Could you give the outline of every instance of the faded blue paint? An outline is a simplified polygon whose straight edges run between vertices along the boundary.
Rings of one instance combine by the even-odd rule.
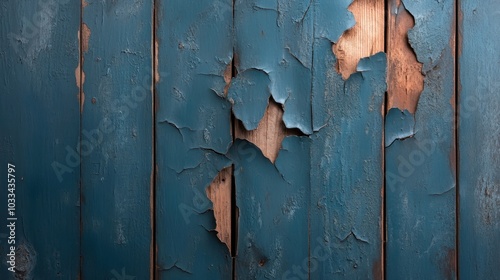
[[[391,108],[387,114],[385,118],[385,146],[388,147],[396,140],[403,140],[407,138],[413,137],[415,133],[415,120],[413,115],[406,110],[402,111],[397,108]]]
[[[410,276],[416,279],[452,279],[456,278],[455,263],[455,225],[455,180],[454,97],[455,86],[454,79],[454,33],[452,29],[454,22],[454,1],[403,1],[405,6],[415,19],[415,25],[408,35],[410,43],[416,54],[418,60],[423,63],[424,89],[419,99],[415,116],[415,128],[413,137],[395,140],[386,150],[386,188],[387,234],[386,258],[387,266],[387,279],[404,279]],[[397,127],[388,127],[385,131],[398,131],[400,124],[389,121],[386,125]],[[391,12],[396,11],[395,1],[391,1],[388,8]]]
[[[78,95],[78,89],[75,82],[75,69],[78,64],[78,36],[80,3],[76,1],[39,1],[21,2],[8,0],[0,4],[0,94],[0,185],[0,217],[2,225],[0,229],[0,279],[78,279],[80,257],[79,250],[79,184],[80,176],[77,150],[80,117]],[[9,232],[7,226],[7,163],[15,164],[16,234],[16,274],[8,271],[7,260],[8,248],[14,244],[7,244]],[[77,155],[70,154],[67,149]]]
[[[91,32],[88,44],[88,50],[83,50],[83,70],[85,77],[83,85],[84,99],[81,122],[82,126],[82,142],[90,144],[82,146],[81,184],[82,188],[82,222],[81,227],[82,253],[82,277],[85,279],[114,278],[113,271],[120,272],[124,267],[126,274],[140,278],[150,278],[152,246],[151,193],[153,163],[152,76],[152,1],[131,2],[101,1],[87,0],[87,5],[83,10],[83,23],[87,25]]]
[[[234,173],[236,188],[236,202],[239,210],[238,231],[238,242],[236,264],[236,274],[239,279],[283,279],[288,279],[297,273],[308,276],[308,222],[310,189],[308,179],[308,162],[310,141],[308,137],[291,136],[284,139],[283,146],[278,155],[275,166],[256,146],[244,140],[237,139],[231,149],[229,155],[234,164]]]
[[[158,70],[160,77],[156,93],[156,162],[157,166],[156,193],[157,275],[159,279],[228,279],[232,276],[231,257],[226,246],[218,240],[215,230],[215,222],[211,203],[206,196],[205,190],[219,171],[230,164],[224,155],[228,150],[232,141],[230,128],[231,118],[231,104],[224,96],[225,83],[223,75],[232,58],[232,0],[210,1],[177,1],[165,0],[158,3],[157,10]]]
[[[271,95],[275,101],[283,105],[284,109],[283,121],[288,128],[297,128],[306,134],[312,134],[311,105],[311,84],[312,74],[311,70],[313,29],[312,4],[305,1],[277,1],[270,6],[270,2],[237,0],[235,4],[234,18],[235,24],[235,44],[236,58],[235,65],[239,74],[250,69],[257,69],[269,74]],[[257,114],[266,109],[267,104],[259,104],[255,108]]]
[[[361,60],[357,68],[363,71],[352,74],[347,81],[343,81],[341,76],[334,69],[336,59],[331,51],[331,43],[321,39],[315,47],[315,64],[318,70],[314,75],[318,91],[314,91],[313,105],[318,104],[327,110],[327,116],[318,116],[318,120],[327,119],[326,123],[312,136],[311,161],[311,213],[310,217],[311,279],[382,279],[382,223],[383,153],[383,116],[381,112],[384,103],[386,62],[385,55],[381,53]],[[323,112],[314,107],[313,112]]]
[[[263,116],[268,105],[270,93],[269,84],[270,82],[269,77],[264,71],[253,69],[249,69],[239,74],[233,79],[232,79],[227,98],[232,104],[233,113],[237,119],[241,120],[246,130],[253,130],[257,128],[259,123]]]
[[[500,25],[500,8],[497,1],[489,0],[485,1],[460,1],[460,13],[463,17],[459,23],[461,38],[461,48],[459,52],[459,91],[459,175],[460,212],[459,247],[459,270],[461,279],[498,279],[500,272],[500,156],[500,119],[499,115],[500,107],[500,83],[497,76],[500,71],[500,41],[497,30]]]

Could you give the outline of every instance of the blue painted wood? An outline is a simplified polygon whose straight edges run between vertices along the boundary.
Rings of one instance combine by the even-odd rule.
[[[121,279],[126,276],[138,279],[151,279],[153,267],[152,220],[153,133],[152,93],[153,77],[152,65],[153,57],[152,50],[153,26],[152,1],[128,2],[109,1],[103,2],[89,0],[83,10],[83,22],[89,30],[90,36],[88,42],[82,39],[83,51],[83,70],[85,77],[83,83],[84,101],[82,109],[82,170],[82,278],[87,279]]]
[[[76,151],[79,139],[79,110],[78,89],[75,82],[75,69],[78,64],[78,35],[80,3],[66,0],[52,1],[2,1],[0,8],[0,105],[0,202],[1,211],[0,246],[1,260],[0,279],[77,279],[79,272],[79,159]],[[8,244],[10,232],[7,227],[7,163],[15,164],[15,192],[15,244]],[[15,273],[8,270],[7,256],[10,252],[10,246],[16,246]]]
[[[289,136],[283,140],[281,149],[274,165],[257,147],[245,140],[237,139],[232,147],[229,155],[234,165],[234,175],[236,187],[236,202],[238,209],[238,241],[235,273],[238,279],[296,279],[297,274],[301,279],[306,279],[309,271],[308,216],[310,212],[309,205],[310,194],[308,169],[309,170],[310,137]]]
[[[382,109],[384,104],[386,59],[384,54],[380,53],[360,61],[356,72],[346,82],[334,69],[337,60],[331,52],[330,41],[323,39],[317,39],[315,47],[315,66],[313,100],[313,117],[317,121],[319,131],[312,136],[311,161],[311,221],[310,252],[311,258],[310,275],[311,279],[382,279],[382,244],[383,221],[382,214],[383,176],[383,120]]]
[[[216,236],[212,202],[207,198],[205,191],[220,170],[230,165],[229,159],[225,155],[231,145],[230,116],[231,104],[224,97],[226,84],[224,80],[224,74],[232,59],[232,0],[202,1],[169,1],[159,1],[157,8],[158,72],[160,80],[157,85],[156,122],[156,161],[157,167],[156,196],[157,275],[159,279],[229,279],[233,273],[230,253],[227,247]]]
[[[395,139],[386,149],[386,194],[387,228],[386,275],[388,279],[456,279],[455,257],[456,228],[455,217],[456,187],[455,137],[454,133],[455,113],[455,62],[454,1],[425,1],[402,1],[405,7],[415,18],[415,26],[408,33],[409,42],[414,51],[419,62],[423,63],[424,86],[414,115],[394,109],[389,111],[386,121],[386,130],[390,139]],[[396,1],[390,1],[389,12],[394,13],[398,10]],[[401,118],[403,116],[405,125],[401,126]],[[390,94],[405,94],[398,92]]]
[[[499,116],[500,104],[500,83],[497,76],[500,69],[500,40],[495,30],[500,24],[500,8],[497,1],[460,1],[459,20],[460,41],[461,45],[458,52],[459,66],[459,129],[458,127],[460,212],[459,219],[459,273],[461,279],[498,279],[500,272],[499,260],[500,256],[500,143],[500,120]]]

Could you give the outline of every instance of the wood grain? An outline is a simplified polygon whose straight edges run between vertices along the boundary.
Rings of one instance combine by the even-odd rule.
[[[356,23],[354,27],[348,30],[342,35],[337,43],[333,45],[333,50],[337,58],[337,71],[342,74],[342,77],[346,80],[352,73],[356,72],[357,65],[360,59],[384,51],[385,21],[384,14],[385,4],[383,0],[356,0],[349,6],[349,10],[353,13]]]
[[[406,10],[400,0],[395,0],[391,2],[391,8],[388,12],[387,33],[387,45],[388,71],[387,75],[388,87],[388,91],[387,108],[398,108],[402,110],[407,110],[411,113],[415,112],[420,94],[422,93],[424,85],[424,77],[422,73],[422,64],[417,59],[414,51],[410,45],[407,34],[410,29],[414,27],[415,23],[414,17]]]
[[[254,144],[261,150],[264,156],[274,163],[278,155],[283,139],[289,135],[295,135],[292,131],[287,129],[282,120],[283,114],[283,110],[281,105],[270,99],[266,112],[261,120],[257,129],[248,132],[239,121],[235,121],[235,137],[241,139],[245,139]]]
[[[225,243],[231,253],[232,235],[231,237],[232,229],[232,189],[232,168],[228,167],[220,171],[216,178],[215,178],[207,189],[207,197],[212,201],[214,214],[216,222],[216,229],[218,238],[224,243]]]

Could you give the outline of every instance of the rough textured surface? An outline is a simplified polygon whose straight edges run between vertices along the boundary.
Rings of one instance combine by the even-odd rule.
[[[417,108],[414,115],[404,113],[410,120],[414,117],[415,125],[412,137],[410,131],[392,143],[386,150],[386,188],[387,234],[386,258],[387,266],[387,279],[406,279],[410,274],[413,279],[429,279],[433,278],[454,279],[456,275],[455,266],[455,202],[456,181],[455,162],[455,139],[454,135],[455,113],[454,107],[455,99],[455,67],[454,52],[455,48],[454,29],[454,1],[402,1],[406,8],[415,20],[415,25],[408,33],[408,40],[422,66],[424,77],[424,88],[414,108],[411,100],[405,101],[409,106],[401,109]],[[407,99],[405,91],[393,91],[389,87],[388,100],[396,98]],[[389,12],[393,13],[397,6],[398,0],[389,2]],[[386,125],[391,126],[399,122],[392,123],[391,110]],[[386,127],[386,131],[397,131],[398,127]],[[389,67],[394,67],[394,63],[389,60]],[[393,56],[388,59],[398,59]]]
[[[498,79],[498,74],[500,70],[500,40],[495,30],[500,24],[500,9],[497,1],[460,1],[459,13],[462,17],[459,22],[461,38],[461,45],[459,49],[459,110],[459,187],[460,199],[459,260],[460,278],[465,279],[497,279],[500,274],[499,260],[500,256],[500,121],[499,113],[500,107],[500,83]]]
[[[269,159],[274,163],[278,155],[283,139],[287,136],[293,135],[295,131],[287,129],[282,119],[283,115],[283,110],[281,105],[270,99],[266,110],[257,128],[251,131],[247,131],[239,121],[235,121],[235,137],[241,139],[245,139],[257,146],[262,151],[263,155]]]
[[[2,263],[0,267],[0,279],[77,279],[79,271],[79,183],[80,177],[78,156],[76,151],[79,138],[79,110],[78,89],[75,82],[75,69],[79,62],[78,36],[80,3],[71,1],[49,1],[21,2],[8,0],[0,4],[0,91],[0,176],[2,180],[0,191],[0,217],[2,224],[0,231],[0,250]],[[12,244],[7,243],[7,163],[15,164],[16,202],[16,273],[7,270],[7,250]]]
[[[323,128],[312,136],[311,162],[311,213],[310,217],[311,279],[382,279],[382,235],[383,141],[382,137],[383,125],[383,117],[381,110],[384,100],[386,63],[384,54],[380,53],[360,61],[357,73],[352,74],[345,83],[340,75],[334,70],[335,56],[322,51],[323,57],[316,51],[319,60],[330,66],[327,71],[315,73],[315,78],[327,87],[323,91],[315,92],[315,97],[323,100],[328,109],[328,121]],[[328,47],[329,43],[318,46]]]
[[[216,230],[218,238],[224,243],[225,243],[231,253],[232,247],[232,222],[231,222],[233,213],[232,212],[232,168],[228,167],[220,171],[217,176],[206,190],[207,196],[213,204],[214,216],[216,220]]]
[[[157,166],[156,191],[156,204],[157,267],[159,279],[229,279],[232,273],[230,251],[217,237],[212,201],[206,197],[206,189],[221,170],[231,164],[225,155],[233,141],[230,130],[231,116],[231,104],[225,97],[226,79],[226,70],[232,59],[232,1],[159,1],[157,10],[158,69],[161,78],[157,86],[156,123],[156,162]]]
[[[337,58],[337,70],[341,75],[346,80],[351,74],[355,72],[359,61],[362,58],[370,56],[376,53],[384,51],[384,13],[385,5],[384,0],[354,0],[348,9],[353,13],[356,23],[352,28],[348,30],[342,35],[337,43],[333,45],[333,50]]]
[[[285,138],[284,142],[274,166],[261,152],[257,147],[245,140],[237,139],[231,149],[229,156],[234,164],[234,173],[236,188],[236,202],[239,210],[236,273],[238,279],[257,279],[274,278],[281,279],[282,276],[291,275],[293,266],[299,266],[303,273],[307,275],[308,247],[308,221],[310,189],[308,179],[308,161],[302,161],[308,158],[309,154],[310,138],[293,136]],[[296,172],[301,169],[305,172]]]
[[[82,42],[83,56],[82,60],[85,82],[82,86],[85,93],[81,120],[82,126],[82,177],[82,275],[83,279],[113,278],[113,271],[120,271],[123,267],[128,275],[144,278],[150,278],[152,257],[151,190],[153,165],[152,74],[152,1],[130,2],[109,1],[105,2],[88,0],[83,11],[83,21],[86,31],[81,35],[90,34]]]
[[[402,110],[407,110],[414,115],[421,92],[422,93],[424,86],[424,76],[422,72],[422,63],[418,61],[415,53],[410,44],[408,33],[415,25],[415,17],[407,11],[404,4],[399,0],[391,0],[388,5],[387,46],[387,53],[389,66],[387,78],[389,94],[387,100],[387,108],[398,108]],[[417,14],[417,17],[426,16]]]

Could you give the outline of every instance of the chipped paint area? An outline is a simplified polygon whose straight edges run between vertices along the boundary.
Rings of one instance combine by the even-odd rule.
[[[455,250],[456,240],[456,163],[450,160],[455,154],[455,107],[449,102],[455,98],[455,74],[454,45],[449,44],[454,41],[455,32],[451,30],[454,22],[454,1],[404,1],[394,0],[389,2],[388,56],[389,62],[388,79],[388,110],[386,124],[386,191],[387,231],[386,262],[391,264],[387,269],[387,278],[399,279],[411,275],[415,278],[424,279],[435,277],[435,275],[451,275],[452,279],[456,273],[446,260],[446,251]]]
[[[408,33],[415,25],[415,20],[413,15],[407,11],[404,4],[400,0],[390,1],[389,13],[388,36],[388,50],[387,54],[389,63],[387,79],[388,83],[388,108],[398,108],[402,110],[407,110],[414,115],[416,110],[418,101],[424,87],[424,76],[422,70],[423,63],[419,62],[413,49],[409,38]]]
[[[80,112],[83,112],[85,98],[85,94],[83,90],[83,85],[85,82],[85,74],[82,69],[82,65],[84,61],[83,54],[82,56],[75,70],[75,76],[76,84],[79,90],[77,97],[79,101],[80,105]],[[81,26],[81,30],[78,31],[79,48],[82,52],[82,54],[86,53],[88,51],[91,32],[87,25],[84,22]]]
[[[384,51],[384,20],[384,1],[376,0],[354,0],[348,9],[353,13],[356,23],[353,27],[345,31],[339,39],[337,43],[333,44],[333,51],[337,58],[336,70],[342,75],[344,80],[347,80],[351,74],[356,72],[357,65],[360,59],[366,57],[373,55],[376,53]]]

